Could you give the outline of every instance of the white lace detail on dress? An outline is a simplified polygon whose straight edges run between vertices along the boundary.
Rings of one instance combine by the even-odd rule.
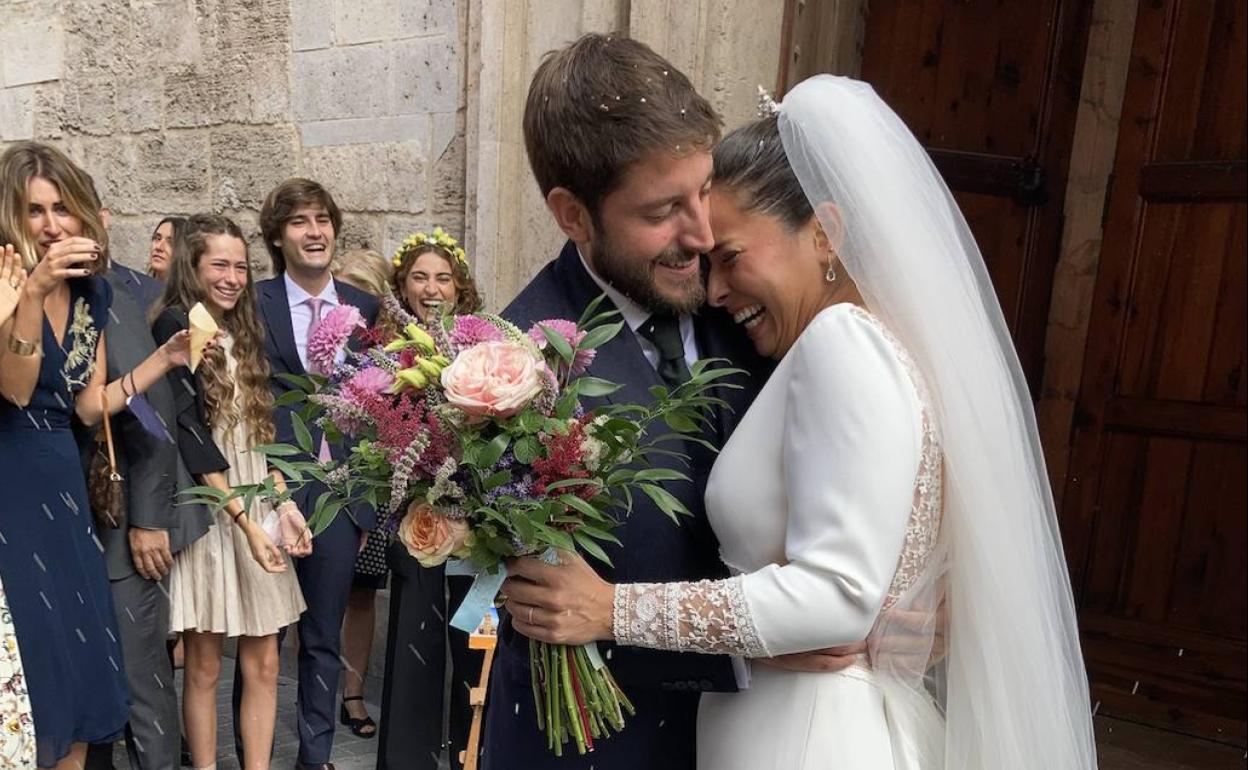
[[[769,657],[756,628],[745,599],[741,575],[729,579],[692,582],[619,584],[615,587],[613,607],[614,633],[618,644],[668,650],[718,654],[739,654],[748,657]]]
[[[916,476],[913,506],[907,524],[903,547],[898,566],[883,606],[885,610],[893,606],[922,574],[937,543],[943,508],[943,459],[939,435],[930,411],[931,400],[924,377],[904,346],[877,318],[861,308],[854,308],[851,312],[877,328],[889,343],[911,379],[921,403],[922,444],[919,467]]]
[[[760,637],[744,595],[741,575],[724,580],[689,582],[620,584],[615,587],[613,603],[613,630],[618,644],[667,650],[720,654],[738,654],[749,658],[770,657]],[[943,503],[943,460],[938,432],[930,411],[930,400],[924,378],[905,348],[881,322],[865,310],[856,307],[852,312],[881,331],[910,377],[921,403],[922,445],[911,514],[908,519],[902,552],[882,609],[889,609],[921,575],[937,542]]]

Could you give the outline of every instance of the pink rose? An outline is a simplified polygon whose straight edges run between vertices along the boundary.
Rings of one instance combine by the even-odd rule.
[[[427,502],[415,501],[409,507],[399,526],[397,535],[408,551],[423,567],[436,567],[442,564],[451,556],[462,557],[466,555],[469,530],[467,522],[461,519],[450,519],[437,513]]]
[[[501,341],[484,341],[462,352],[441,372],[441,381],[448,401],[469,415],[476,417],[511,417],[526,408],[542,390],[544,381],[544,364],[524,344]]]

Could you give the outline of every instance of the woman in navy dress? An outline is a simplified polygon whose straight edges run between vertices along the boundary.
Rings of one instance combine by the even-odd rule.
[[[106,237],[91,179],[55,148],[23,141],[12,146],[0,158],[0,241],[6,254],[21,254],[28,274],[14,315],[0,326],[0,572],[20,649],[35,729],[37,766],[59,770],[82,767],[86,744],[118,739],[130,715],[110,588],[87,497],[81,462],[71,428],[73,418],[91,427],[102,420],[105,390],[111,413],[125,408],[127,396],[143,391],[175,365],[188,360],[189,335],[177,336],[119,381],[105,382],[105,330],[112,290],[98,274],[107,266]]]

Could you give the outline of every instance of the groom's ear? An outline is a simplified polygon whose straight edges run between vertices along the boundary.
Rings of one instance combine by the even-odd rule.
[[[546,195],[546,203],[560,228],[570,240],[579,244],[591,241],[592,231],[591,217],[585,205],[569,190],[563,187],[555,187]]]

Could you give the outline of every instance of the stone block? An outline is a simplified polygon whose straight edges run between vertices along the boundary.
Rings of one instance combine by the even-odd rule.
[[[269,51],[253,57],[235,55],[215,61],[208,67],[176,67],[167,72],[164,79],[164,120],[167,127],[204,127],[230,123],[270,123],[286,120],[289,110],[289,85],[285,58]]]
[[[117,89],[115,80],[108,76],[89,76],[78,78],[72,78],[62,81],[62,101],[64,126],[68,130],[81,135],[105,136],[112,134],[115,130],[116,102]]]
[[[65,121],[63,99],[63,88],[61,82],[39,84],[36,88],[34,103],[34,135],[44,139],[52,139],[64,136]]]
[[[428,205],[433,221],[454,232],[458,235],[463,234],[465,215],[465,184],[466,180],[465,149],[465,138],[461,132],[450,144],[446,151],[435,161],[431,172],[432,182],[431,186],[432,198]]]
[[[396,114],[387,109],[387,84],[390,78],[390,64],[387,50],[377,44],[340,49],[300,52],[294,53],[293,100],[294,115],[297,120],[304,121],[356,118]]]
[[[158,130],[163,126],[164,84],[163,74],[149,73],[141,75],[122,78],[118,80],[115,95],[116,116],[115,124],[119,130],[132,133],[154,130]]]
[[[333,18],[333,37],[336,45],[349,45],[390,40],[441,33],[454,33],[458,26],[458,11],[456,0],[335,0]]]
[[[140,190],[140,176],[136,170],[139,160],[133,139],[120,137],[83,137],[75,140],[75,159],[94,180],[103,204],[116,214],[123,215],[139,214],[143,211]]]
[[[406,142],[312,148],[305,151],[305,167],[309,176],[326,183],[339,206],[346,210],[377,212],[420,213],[424,212],[426,187],[425,163],[421,153],[422,142]]]
[[[140,210],[145,213],[196,212],[208,210],[211,205],[209,174],[210,141],[207,131],[180,131],[166,133],[160,136],[140,139],[136,145],[136,164],[132,171],[138,182]]]
[[[281,181],[295,174],[297,167],[297,138],[293,127],[287,125],[258,127],[222,127],[212,130],[210,139],[211,153],[212,196],[214,208],[221,209],[259,208],[268,192]]]
[[[460,64],[458,56],[459,44],[457,38],[440,35],[431,37],[406,40],[387,44],[391,61],[390,68],[393,74],[390,96],[390,109],[393,114],[455,112],[460,100]]]
[[[113,216],[109,229],[109,251],[110,259],[140,272],[146,272],[150,248],[151,233],[160,217]]]
[[[422,139],[428,129],[429,118],[424,115],[403,115],[391,117],[359,118],[307,122],[299,125],[303,147],[314,147],[334,145],[413,141]]]
[[[387,256],[390,252],[383,251],[384,241],[382,219],[380,215],[355,212],[344,212],[342,231],[338,234],[337,243],[338,254],[350,249],[371,249],[380,251]]]
[[[0,50],[4,51],[2,83],[9,87],[56,80],[62,77],[63,30],[59,17],[49,16],[25,21],[6,21],[0,29]]]
[[[333,44],[334,29],[333,24],[334,4],[333,0],[292,0],[291,18],[292,48],[295,52],[327,48]]]
[[[429,219],[421,216],[390,215],[385,217],[383,225],[384,231],[383,239],[378,250],[387,257],[392,257],[407,236],[418,231],[430,231],[434,225]],[[452,230],[452,234],[458,236],[458,232]]]
[[[0,88],[0,141],[28,140],[34,138],[35,116],[35,98],[37,86],[32,85],[18,87]]]

